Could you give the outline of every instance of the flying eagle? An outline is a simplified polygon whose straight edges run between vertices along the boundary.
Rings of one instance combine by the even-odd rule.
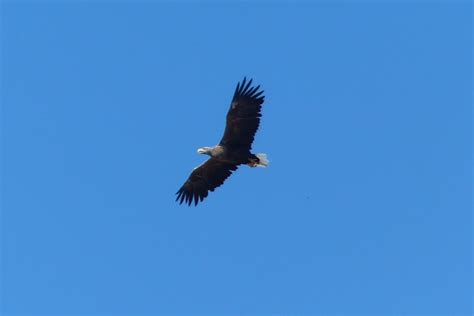
[[[209,191],[213,191],[223,183],[241,164],[245,164],[251,167],[266,167],[269,163],[266,154],[251,154],[251,147],[260,122],[261,112],[262,105],[264,101],[263,91],[259,91],[260,86],[252,87],[252,79],[247,82],[245,77],[242,82],[237,84],[226,118],[226,125],[224,134],[219,144],[213,147],[203,147],[196,150],[200,154],[206,154],[211,157],[204,163],[194,169],[189,177],[183,185],[177,192],[177,196],[176,200],[181,204],[184,202],[190,205],[194,202],[195,206],[207,196]]]

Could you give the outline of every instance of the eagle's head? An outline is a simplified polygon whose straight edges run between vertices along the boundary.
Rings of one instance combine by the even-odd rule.
[[[202,154],[204,154],[211,155],[212,147],[201,147],[203,148],[199,148],[197,151],[197,153]]]

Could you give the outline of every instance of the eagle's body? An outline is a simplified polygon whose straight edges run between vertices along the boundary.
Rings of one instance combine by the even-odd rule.
[[[201,165],[195,168],[187,180],[177,193],[177,200],[181,204],[184,200],[189,206],[194,201],[196,206],[198,201],[202,201],[208,195],[208,191],[212,191],[219,186],[237,169],[239,165],[246,164],[253,168],[259,166],[265,167],[269,164],[265,154],[251,154],[251,148],[255,134],[259,126],[261,114],[261,107],[264,101],[263,91],[258,91],[260,86],[255,87],[251,87],[252,79],[246,85],[246,79],[244,78],[243,82],[237,85],[226,119],[226,127],[222,138],[218,145],[211,147],[198,148],[198,153],[209,155],[211,158]]]

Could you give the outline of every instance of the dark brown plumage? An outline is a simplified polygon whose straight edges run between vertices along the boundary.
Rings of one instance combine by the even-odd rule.
[[[237,84],[226,118],[226,127],[222,138],[218,145],[212,148],[206,147],[199,149],[198,152],[210,155],[212,157],[201,165],[193,170],[188,179],[178,191],[176,199],[180,204],[184,202],[190,206],[194,201],[195,206],[206,197],[209,191],[213,191],[218,187],[242,164],[247,164],[252,167],[269,165],[265,154],[259,154],[255,155],[251,153],[252,144],[260,123],[261,111],[262,105],[264,101],[263,91],[258,91],[261,86],[251,87],[252,80],[247,81],[245,77],[242,83]]]
[[[251,150],[251,146],[254,140],[254,137],[259,126],[261,114],[261,110],[264,100],[263,91],[258,92],[259,85],[254,88],[250,88],[252,81],[251,79],[245,86],[245,78],[241,85],[237,85],[226,119],[226,126],[220,145],[235,148]]]

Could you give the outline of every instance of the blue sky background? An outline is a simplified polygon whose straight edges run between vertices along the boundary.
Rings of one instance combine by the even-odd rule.
[[[2,115],[1,312],[6,315],[268,315],[272,314],[325,315],[464,315],[472,312],[472,284],[472,6],[468,1],[318,2],[234,2],[229,4],[180,2],[24,2],[2,1],[1,25],[2,63]],[[235,85],[246,74],[266,90],[263,121],[254,146],[256,152],[267,152],[272,163],[268,169],[242,168],[196,209],[175,204],[174,195],[192,169],[206,158],[195,153],[198,147],[217,144],[224,130],[224,119]]]

